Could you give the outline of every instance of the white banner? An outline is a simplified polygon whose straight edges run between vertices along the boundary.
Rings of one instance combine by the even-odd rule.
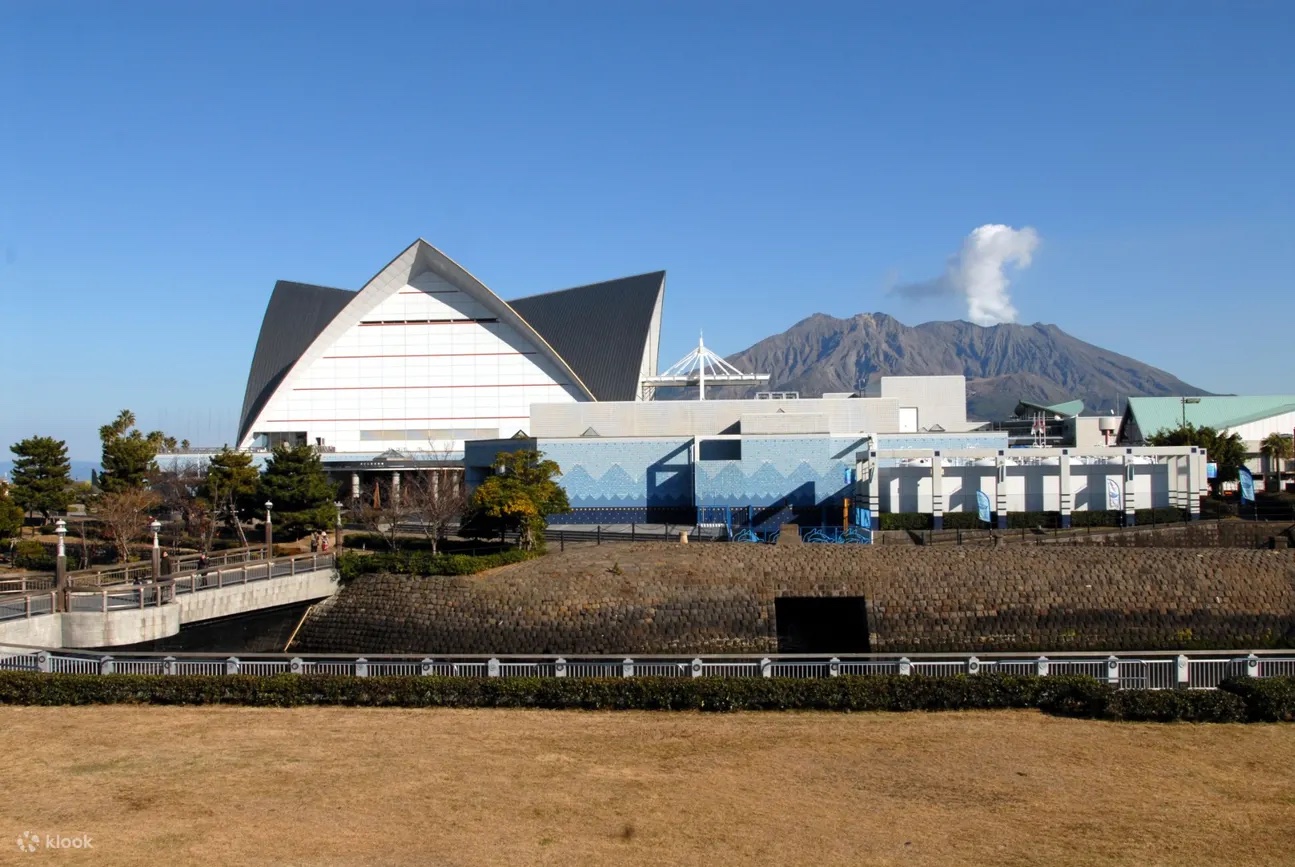
[[[1107,510],[1118,511],[1122,509],[1122,499],[1120,483],[1116,479],[1108,477],[1106,480]]]

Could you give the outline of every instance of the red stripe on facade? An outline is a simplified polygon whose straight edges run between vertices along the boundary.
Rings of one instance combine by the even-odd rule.
[[[360,321],[358,325],[367,327],[380,326],[440,325],[489,324],[498,324],[498,318],[482,318],[478,319],[406,320]]]
[[[519,351],[515,352],[453,353],[415,354],[362,355],[332,356],[323,356],[324,359],[351,359],[374,358],[419,358],[442,357],[469,357],[492,356],[526,356],[538,354],[536,352]]]
[[[434,385],[394,386],[371,386],[331,387],[303,387],[291,389],[297,391],[382,390],[437,389],[479,388],[540,387],[546,387],[550,386],[565,387],[560,383],[545,382],[547,383],[474,384]]]
[[[530,416],[491,416],[489,417],[455,417],[403,418],[387,417],[365,418],[321,419],[266,419],[265,424],[286,424],[356,422],[409,421],[477,421],[500,420],[527,420]]]

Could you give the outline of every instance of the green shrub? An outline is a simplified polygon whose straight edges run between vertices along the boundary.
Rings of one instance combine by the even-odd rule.
[[[1060,513],[1053,511],[1026,511],[1022,512],[1008,512],[1008,529],[1032,529],[1040,527],[1050,529],[1060,526]]]
[[[1180,509],[1169,507],[1161,507],[1152,509],[1136,509],[1135,514],[1135,521],[1137,526],[1156,524],[1182,523],[1184,519],[1183,513]]]
[[[812,679],[764,678],[550,678],[360,677],[317,675],[246,676],[74,675],[0,671],[0,705],[70,705],[115,704],[201,705],[216,704],[276,707],[323,705],[383,707],[496,707],[597,710],[688,710],[717,712],[774,710],[879,711],[926,711],[1019,708],[1038,708],[1053,714],[1122,721],[1199,722],[1295,721],[1295,678],[1226,680],[1220,690],[1122,691],[1085,676],[1038,677],[989,674],[951,677],[847,676]]]
[[[1212,722],[1219,723],[1247,721],[1247,703],[1239,696],[1230,692],[1207,690],[1112,690],[1106,709],[1105,717],[1112,720],[1162,722]]]
[[[1076,511],[1071,514],[1071,527],[1116,527],[1121,526],[1123,513],[1118,511],[1097,510],[1099,511]]]
[[[1256,678],[1238,677],[1224,680],[1219,686],[1220,690],[1240,697],[1245,703],[1248,720],[1254,722],[1295,722],[1295,677]]]
[[[980,521],[977,512],[956,512],[943,514],[943,528],[947,530],[964,530],[989,529],[992,525]]]
[[[433,554],[421,551],[382,553],[364,555],[351,552],[340,552],[337,557],[337,567],[342,581],[348,581],[362,574],[386,573],[428,576],[470,575],[489,569],[520,562],[538,556],[534,553],[514,549],[491,554],[477,556],[458,554]]]
[[[277,676],[48,675],[25,672],[0,672],[0,704],[47,705],[127,703],[162,704],[228,704],[261,706],[336,705],[412,707],[527,707],[557,709],[676,710],[722,711],[759,710],[908,711],[1037,707],[1054,694],[1076,687],[1081,678],[990,675],[946,677],[852,676],[815,679],[759,678],[526,678],[358,677],[286,674]]]
[[[917,531],[930,529],[932,515],[925,513],[881,513],[880,518],[880,530],[910,530]]]

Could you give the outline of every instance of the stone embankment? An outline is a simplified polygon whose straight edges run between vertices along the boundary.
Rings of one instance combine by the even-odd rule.
[[[304,652],[413,653],[762,653],[779,651],[778,599],[786,597],[862,597],[866,605],[866,647],[874,652],[1126,650],[1219,647],[1295,646],[1295,557],[1289,551],[1031,546],[921,548],[814,545],[783,547],[741,544],[667,545],[658,543],[580,548],[471,577],[433,578],[381,575],[358,578],[305,623],[292,649]]]

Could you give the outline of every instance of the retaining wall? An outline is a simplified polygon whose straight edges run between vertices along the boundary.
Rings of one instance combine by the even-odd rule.
[[[380,575],[359,577],[309,617],[292,649],[301,651],[373,653],[671,653],[774,652],[779,649],[775,599],[781,596],[864,596],[869,646],[873,652],[980,652],[994,650],[1103,650],[1292,646],[1295,642],[1295,555],[1288,551],[1033,546],[942,548],[810,545],[787,547],[742,544],[678,545],[642,544],[582,548],[470,577],[438,578]]]

